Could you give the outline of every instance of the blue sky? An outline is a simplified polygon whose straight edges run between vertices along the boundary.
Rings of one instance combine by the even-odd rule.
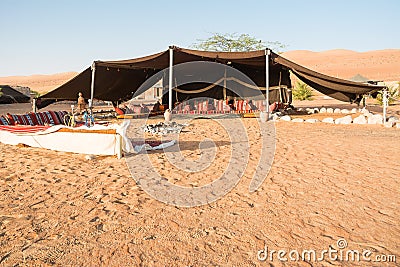
[[[213,0],[191,1],[168,0],[164,1],[44,0],[0,0],[0,33],[2,38],[0,45],[0,76],[43,74],[83,70],[95,60],[105,60],[133,58],[162,51],[170,45],[188,47],[199,39],[205,39],[215,32],[224,33],[246,33],[265,41],[278,41],[288,46],[285,50],[304,50],[321,51],[333,49],[347,49],[361,52],[373,50],[400,48],[400,0],[370,1],[369,0],[283,1],[254,0],[238,1]]]

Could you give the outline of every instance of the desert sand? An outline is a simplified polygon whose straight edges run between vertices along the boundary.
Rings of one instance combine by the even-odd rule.
[[[129,155],[123,160],[112,157],[97,157],[88,161],[83,155],[19,146],[0,145],[0,266],[226,266],[398,266],[400,258],[400,160],[400,129],[383,127],[378,125],[342,125],[294,123],[281,121],[274,124],[276,145],[273,164],[261,186],[256,192],[249,192],[249,186],[258,166],[262,136],[256,119],[240,119],[248,135],[249,159],[243,174],[235,174],[240,181],[228,194],[211,203],[195,207],[179,207],[161,202],[146,193],[136,179],[147,179],[148,166],[138,166],[133,170],[128,167],[129,162],[140,162],[147,154]],[[205,155],[210,164],[201,171],[188,173],[176,168],[161,151],[149,152],[148,157],[152,164],[152,170],[162,175],[164,180],[182,186],[197,188],[218,178],[229,164],[232,148],[228,132],[212,119],[194,120],[179,136],[179,145],[186,160],[201,161]],[[400,80],[400,50],[385,50],[360,53],[351,51],[335,50],[323,52],[292,51],[282,54],[287,58],[328,75],[347,79],[357,74],[373,79],[389,81]],[[326,255],[323,261],[310,260],[281,262],[274,253],[273,259],[259,260],[259,252],[268,247],[269,251],[314,250],[318,253],[330,249],[338,249],[338,240],[347,242],[345,250],[371,251],[371,262],[361,261],[332,260]],[[51,90],[72,78],[76,72],[44,76],[8,77],[0,78],[0,84],[27,86],[42,93]],[[350,108],[355,106],[322,97],[317,93],[313,101],[294,102],[296,107],[329,107]],[[0,113],[23,113],[30,110],[30,103],[0,106]],[[206,137],[215,143],[215,157],[211,157],[198,147]],[[377,256],[391,255],[396,256],[396,262],[387,263],[375,262]],[[369,99],[368,110],[382,113],[382,108]],[[400,115],[399,103],[389,108],[388,115]],[[51,105],[49,109],[68,109],[68,105]],[[158,117],[149,122],[161,121]],[[147,135],[151,139],[159,138]]]
[[[0,266],[50,266],[310,266],[395,266],[399,264],[400,250],[400,192],[399,129],[370,125],[349,125],[303,124],[284,122],[276,122],[276,149],[272,167],[265,180],[256,192],[250,193],[248,189],[260,156],[260,133],[256,119],[240,119],[247,131],[250,149],[250,160],[242,178],[233,190],[217,201],[197,207],[184,208],[162,203],[145,193],[131,175],[125,161],[110,157],[99,157],[87,161],[83,155],[43,150],[35,148],[0,145]],[[228,134],[212,119],[194,120],[179,136],[182,152],[187,159],[196,160],[202,155],[198,143],[207,137],[216,143],[216,156],[209,167],[198,173],[187,175],[171,166],[162,152],[149,152],[149,157],[156,171],[172,182],[185,186],[197,187],[218,177],[228,162],[231,148]],[[336,248],[338,239],[346,239],[348,250],[372,250],[372,260],[377,255],[396,255],[397,263],[384,264],[375,262],[336,261],[327,259],[321,262],[309,261],[290,262],[285,264],[277,259],[260,261],[256,254],[266,246],[271,250],[325,250]],[[146,176],[144,169],[139,168],[132,173],[137,177]],[[144,155],[129,155],[126,159],[133,160]]]

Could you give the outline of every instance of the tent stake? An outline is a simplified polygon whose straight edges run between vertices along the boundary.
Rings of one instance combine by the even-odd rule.
[[[269,62],[270,52],[269,48],[266,48],[265,54],[266,56],[266,70],[265,68],[266,74],[265,72],[266,76],[266,104],[267,120],[269,120],[270,111],[269,110]]]
[[[171,111],[171,113],[173,108],[172,101],[172,90],[173,82],[172,84],[173,78],[173,46],[170,46],[169,49],[169,98],[168,107]]]

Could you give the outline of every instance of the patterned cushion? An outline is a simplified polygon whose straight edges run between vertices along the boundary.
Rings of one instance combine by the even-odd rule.
[[[57,111],[55,112],[60,122],[60,124],[64,124],[64,116],[68,114],[68,112],[66,111]]]
[[[49,125],[54,125],[54,121],[51,116],[50,113],[46,112],[40,112],[39,115],[44,124]]]
[[[41,117],[40,117],[39,113],[30,113],[31,117],[35,117],[38,124],[36,125],[44,125],[44,122],[43,122]],[[35,122],[35,121],[33,118],[34,122]]]
[[[35,125],[29,114],[24,114],[26,115],[21,115],[21,116],[23,120],[25,125],[31,125],[31,126]]]
[[[48,112],[53,120],[54,124],[57,125],[61,124],[61,123],[57,115],[56,116],[56,112],[52,111],[48,111]]]
[[[0,125],[9,125],[9,123],[7,119],[3,116],[0,116]]]
[[[17,116],[15,115],[13,115],[9,113],[7,113],[7,116],[11,126],[12,125],[20,124],[20,123]]]
[[[53,119],[51,115],[48,111],[44,111],[46,112],[42,112],[43,115],[47,124],[52,125],[54,125],[55,124]]]

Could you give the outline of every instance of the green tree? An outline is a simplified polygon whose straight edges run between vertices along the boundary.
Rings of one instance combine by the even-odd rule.
[[[388,89],[388,105],[392,105],[397,99],[399,97],[400,87],[400,83],[399,81],[398,85],[392,85],[387,87]],[[376,99],[379,105],[383,106],[383,93],[381,90],[377,95]]]
[[[0,96],[1,98],[3,94],[2,89],[0,86]]]
[[[264,49],[268,47],[273,50],[278,52],[286,46],[278,42],[265,42],[247,34],[239,34],[235,33],[231,34],[227,33],[223,34],[219,33],[213,33],[209,38],[205,39],[199,39],[190,47],[200,50],[208,51],[229,52],[244,52]]]
[[[312,88],[310,87],[306,84],[300,81],[297,81],[292,91],[293,99],[296,100],[312,100]]]

